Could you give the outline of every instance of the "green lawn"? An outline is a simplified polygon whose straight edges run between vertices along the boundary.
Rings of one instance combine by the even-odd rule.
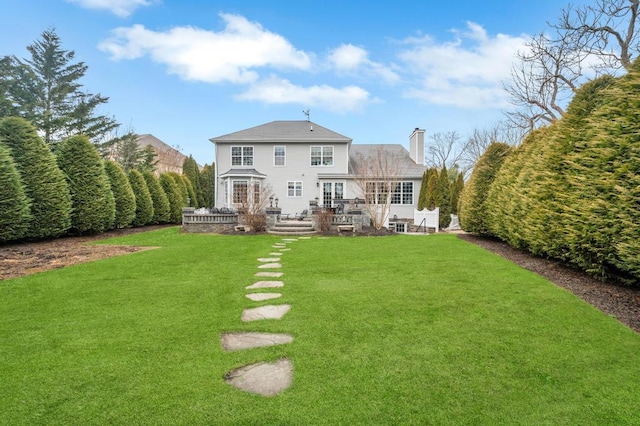
[[[452,424],[603,425],[640,424],[640,336],[553,284],[488,252],[449,235],[360,238],[322,238],[293,242],[283,257],[284,298],[257,303],[246,300],[244,287],[256,281],[257,257],[267,257],[278,237],[189,235],[172,228],[107,241],[161,247],[156,249],[12,280],[0,281],[0,424],[228,424],[251,425]],[[286,356],[294,362],[294,385],[279,396],[267,398],[245,393],[224,383],[223,374],[239,366]],[[296,337],[293,344],[225,354],[218,340],[222,331],[288,332]],[[292,309],[282,320],[242,323],[240,317],[243,308],[272,303],[292,303]]]

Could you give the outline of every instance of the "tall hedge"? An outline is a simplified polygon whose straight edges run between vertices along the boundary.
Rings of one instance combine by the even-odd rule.
[[[439,207],[439,225],[442,230],[448,227],[451,221],[451,216],[452,211],[451,202],[451,186],[448,171],[445,164],[437,174],[436,189],[434,196],[436,206]]]
[[[182,220],[182,209],[183,205],[181,192],[175,179],[170,173],[162,173],[159,178],[159,181],[168,199],[170,207],[170,223],[180,224]]]
[[[185,175],[181,175],[180,178],[182,179],[187,190],[188,197],[187,204],[191,207],[199,207],[199,205],[197,199],[197,195],[192,184],[192,183],[189,178]]]
[[[150,224],[152,221],[154,213],[153,206],[153,201],[143,175],[137,170],[134,169],[129,171],[128,175],[129,181],[135,196],[136,202],[136,214],[132,224],[135,226],[142,226]]]
[[[493,142],[487,149],[477,162],[473,171],[461,194],[458,214],[461,227],[466,231],[476,234],[485,235],[491,235],[490,225],[488,221],[488,209],[485,203],[489,190],[501,166],[510,153],[512,148],[508,145],[504,143]]]
[[[31,218],[30,207],[30,201],[26,195],[19,173],[7,147],[0,142],[0,243],[19,239],[25,236]]]
[[[181,195],[180,208],[187,206],[187,200],[189,197],[189,192],[183,176],[177,173],[173,172],[166,172],[167,176],[174,180]]]
[[[191,206],[196,207],[203,207],[205,203],[203,192],[201,186],[200,171],[197,163],[191,155],[185,159],[183,163],[183,174],[188,178],[192,185],[195,196],[194,200],[191,204]]]
[[[25,237],[36,239],[55,237],[64,234],[69,228],[71,224],[71,199],[65,176],[58,166],[54,155],[38,135],[32,124],[21,118],[9,117],[0,120],[0,139],[9,149],[24,186],[25,192],[31,203],[30,211],[31,217]]]
[[[163,189],[158,180],[153,173],[149,171],[146,171],[142,173],[150,193],[153,205],[154,213],[152,219],[152,223],[170,223],[170,206],[169,201]]]
[[[206,164],[203,168],[200,174],[200,185],[203,196],[203,207],[212,208],[215,204],[215,164],[211,165]]]
[[[78,135],[69,138],[60,143],[57,148],[56,153],[61,170],[65,173],[71,195],[73,208],[71,216],[71,231],[78,234],[100,232],[112,228],[115,216],[115,205],[114,196],[98,150],[89,140],[86,136]]]
[[[136,215],[136,202],[134,193],[126,174],[120,166],[113,161],[105,161],[104,164],[105,171],[109,179],[112,192],[114,196],[115,204],[115,216],[113,226],[115,228],[125,228],[131,225]]]

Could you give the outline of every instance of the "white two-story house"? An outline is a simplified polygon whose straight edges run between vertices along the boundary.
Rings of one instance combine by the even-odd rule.
[[[423,173],[426,169],[424,165],[424,130],[415,129],[410,137],[410,151],[399,144],[387,145],[352,144],[352,139],[309,121],[276,121],[269,123],[210,139],[215,145],[216,182],[216,208],[229,207],[236,208],[247,202],[247,198],[257,196],[261,188],[269,188],[275,203],[275,198],[283,212],[292,215],[309,208],[310,202],[316,200],[320,206],[335,206],[335,200],[364,198],[361,188],[363,184],[358,184],[355,173],[359,163],[373,151],[385,150],[401,159],[403,163],[401,181],[393,195],[390,216],[401,218],[412,218],[414,209],[417,205]]]

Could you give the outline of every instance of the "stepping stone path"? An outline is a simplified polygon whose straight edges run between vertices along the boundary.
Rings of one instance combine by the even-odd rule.
[[[260,277],[273,277],[278,278],[276,277],[280,277],[284,274],[281,272],[274,272],[263,271],[255,273],[255,276]]]
[[[246,295],[247,298],[254,301],[260,301],[269,300],[281,297],[283,295],[280,293],[251,293]]]
[[[225,375],[225,381],[231,385],[241,390],[263,396],[273,396],[287,389],[292,384],[293,368],[293,364],[289,359],[285,358],[272,363],[262,362],[245,366],[232,371]]]
[[[293,382],[293,363],[287,357],[274,362],[261,362],[241,367],[228,372],[224,378],[225,382],[241,390],[263,396],[273,396],[287,389]],[[293,341],[293,337],[287,334],[255,332],[229,333],[221,334],[221,343],[224,350],[230,352],[279,345],[288,344]],[[267,305],[244,309],[241,315],[241,321],[246,322],[262,320],[273,320],[283,318],[292,307],[287,304],[280,305]],[[281,258],[284,252],[292,250],[286,245],[299,240],[291,238],[287,238],[271,246],[280,251],[268,253],[272,257],[258,258],[258,269],[282,269]],[[284,287],[284,282],[275,280],[260,280],[244,288],[251,290]],[[255,292],[244,295],[249,299],[256,302],[280,298],[283,293]],[[257,277],[270,278],[281,278],[285,273],[278,271],[259,271],[253,274]],[[311,237],[304,237],[299,239],[309,239]]]
[[[247,322],[259,320],[272,319],[280,319],[290,310],[291,306],[286,304],[284,305],[267,305],[255,308],[245,309],[242,314],[241,319],[243,322]]]

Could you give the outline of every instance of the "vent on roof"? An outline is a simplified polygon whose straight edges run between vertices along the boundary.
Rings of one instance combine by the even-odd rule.
[[[310,125],[310,131],[313,131],[313,127],[314,126]]]

